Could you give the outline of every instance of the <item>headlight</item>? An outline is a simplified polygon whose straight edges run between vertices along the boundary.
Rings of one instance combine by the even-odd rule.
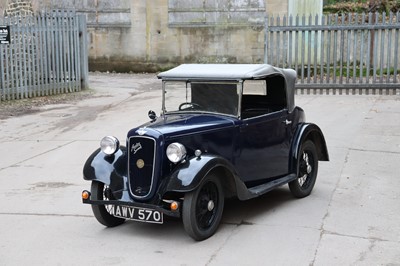
[[[105,154],[110,155],[114,154],[119,148],[119,141],[116,137],[110,136],[106,136],[101,140],[100,145],[101,149]]]
[[[176,142],[171,144],[167,147],[166,154],[168,158],[171,162],[176,163],[180,162],[186,155],[186,148],[181,144]]]

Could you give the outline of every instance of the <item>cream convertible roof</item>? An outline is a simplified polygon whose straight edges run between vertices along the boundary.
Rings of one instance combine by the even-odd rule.
[[[286,93],[288,102],[288,108],[290,112],[294,109],[294,87],[296,79],[296,72],[291,69],[285,69],[279,68],[266,64],[183,64],[179,66],[167,71],[159,73],[157,77],[164,80],[217,80],[221,81],[226,80],[240,80],[259,79],[263,79],[269,76],[274,76],[278,75],[284,77],[286,88],[275,88],[278,89],[286,89]]]

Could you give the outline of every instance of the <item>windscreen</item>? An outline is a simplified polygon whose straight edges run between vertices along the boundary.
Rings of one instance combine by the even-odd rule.
[[[164,81],[164,113],[179,112],[187,112],[214,113],[238,116],[238,110],[239,94],[241,87],[241,83],[237,82],[200,82],[168,81]]]

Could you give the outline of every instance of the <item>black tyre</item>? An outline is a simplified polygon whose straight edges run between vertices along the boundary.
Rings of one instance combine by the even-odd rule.
[[[213,235],[219,226],[222,216],[224,205],[224,193],[219,179],[213,175],[209,175],[204,179],[196,190],[185,194],[182,213],[182,218],[184,227],[189,236],[198,241],[206,239]]]
[[[311,192],[315,184],[317,176],[318,168],[318,157],[317,153],[316,148],[313,142],[308,140],[303,143],[300,151],[297,164],[298,166],[298,174],[297,179],[289,183],[289,187],[291,192],[294,196],[298,198],[302,198],[308,196]]]
[[[110,213],[111,206],[109,205],[91,205],[93,213],[98,222],[108,227],[114,227],[124,223],[125,219],[120,218],[112,216]],[[94,181],[92,181],[91,188],[91,198],[95,200],[108,200],[110,196],[106,196],[106,195],[111,193],[107,193],[108,187],[104,184],[100,182]]]

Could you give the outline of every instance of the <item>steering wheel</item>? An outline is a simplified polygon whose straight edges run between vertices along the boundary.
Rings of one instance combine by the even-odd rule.
[[[191,102],[185,102],[179,105],[179,110],[181,110],[179,111],[188,109],[192,110],[195,110],[196,108],[200,109],[202,108],[199,104]],[[183,108],[184,106],[188,106],[187,108]]]

